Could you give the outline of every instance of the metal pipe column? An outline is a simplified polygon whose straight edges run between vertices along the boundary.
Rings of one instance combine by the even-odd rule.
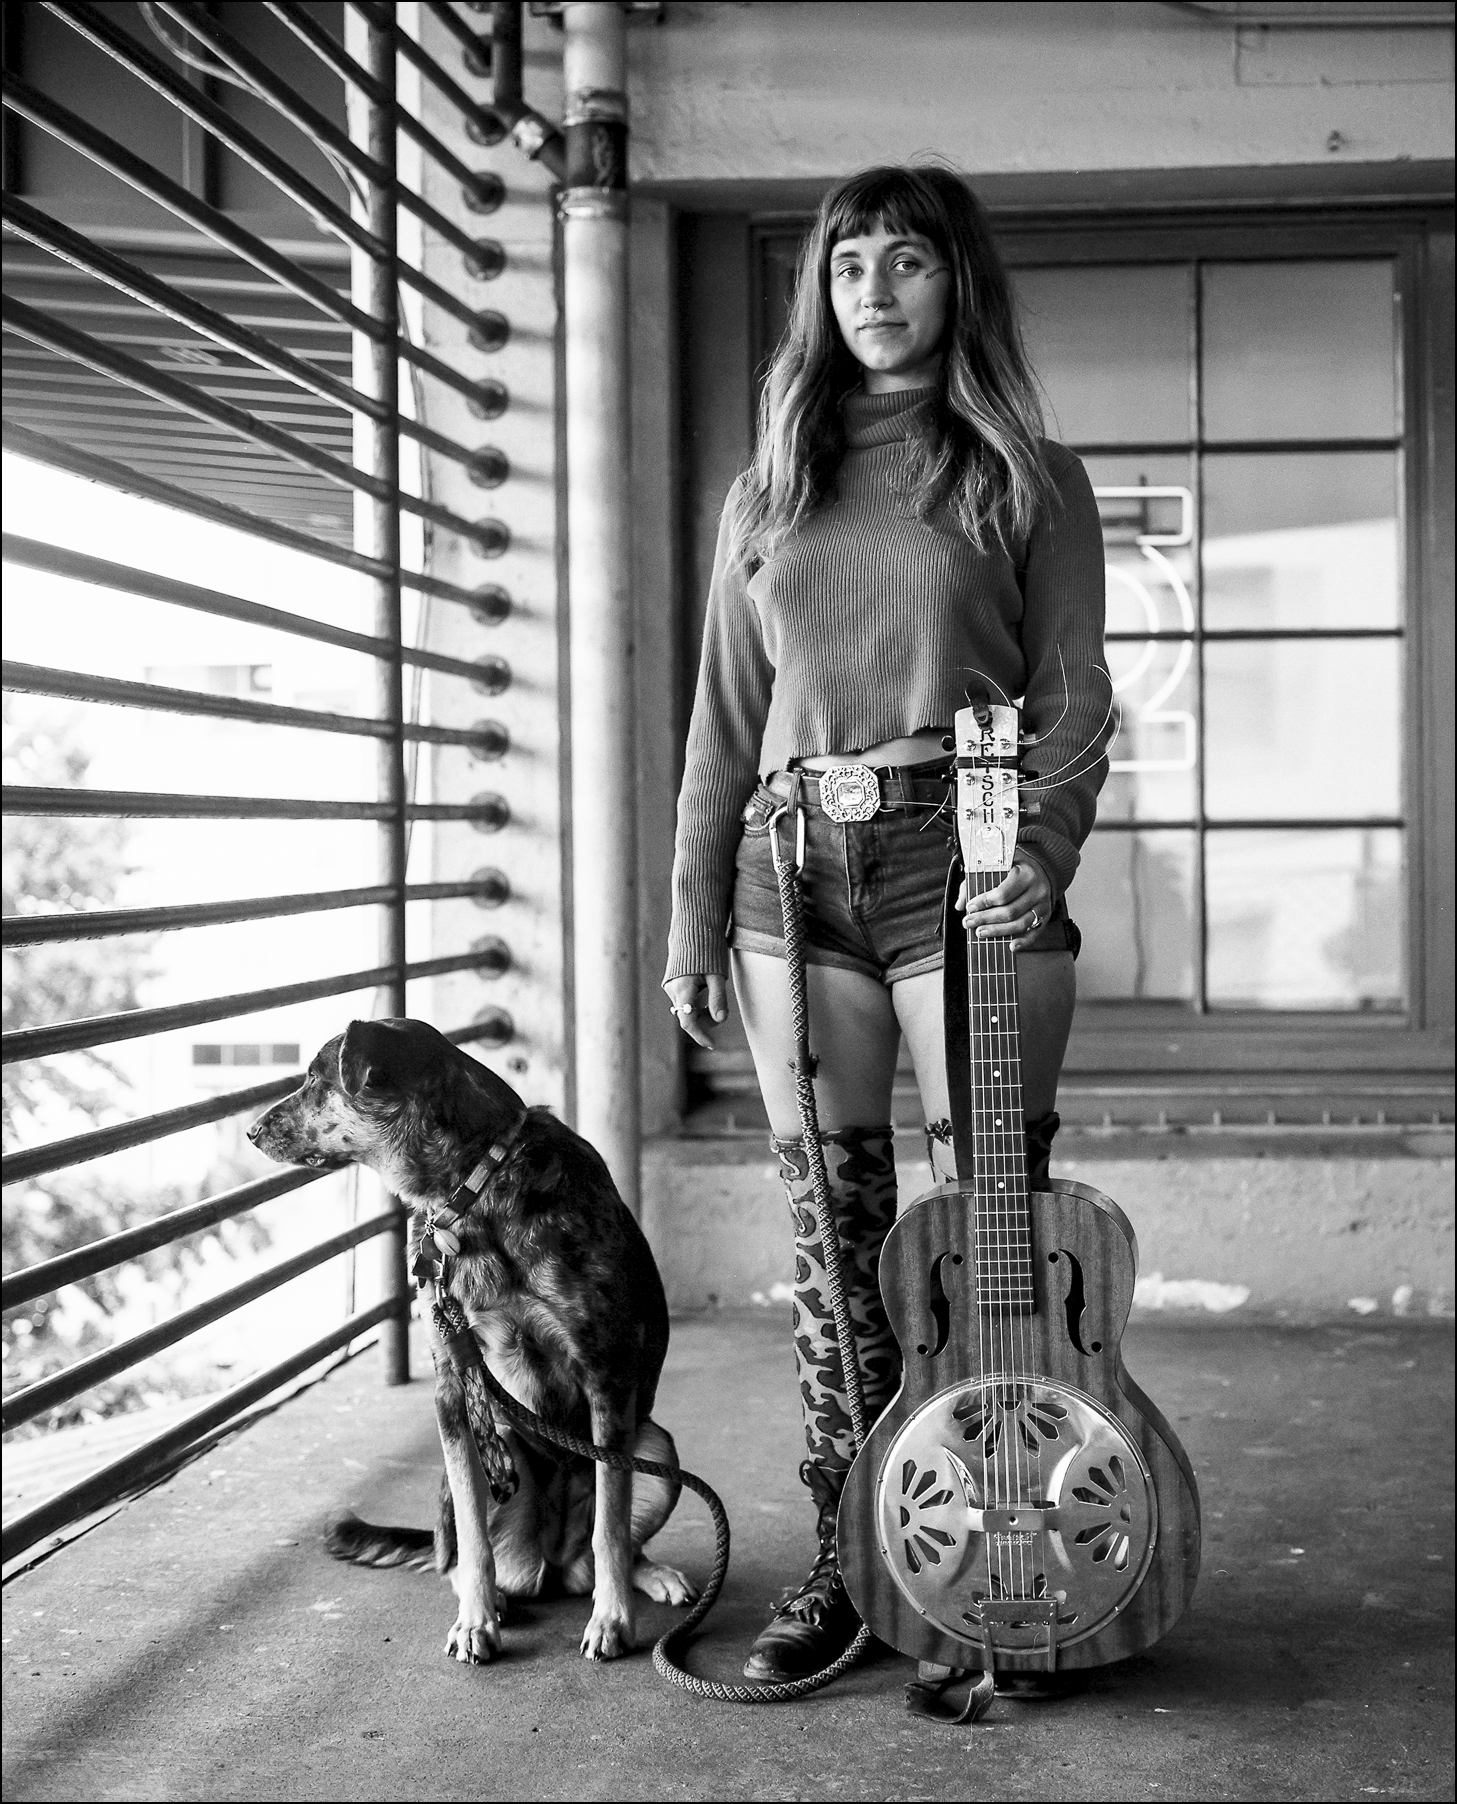
[[[600,1150],[630,1210],[638,1212],[640,1146],[633,603],[630,575],[626,14],[618,0],[572,0],[563,7],[566,183],[562,196],[565,342],[573,928],[575,1127]]]
[[[368,189],[367,224],[388,250],[388,259],[371,260],[368,272],[368,311],[388,329],[368,345],[366,391],[386,409],[367,429],[370,473],[387,485],[387,493],[370,501],[368,552],[389,567],[375,582],[375,634],[391,648],[376,664],[376,712],[393,730],[379,743],[378,793],[391,812],[380,824],[378,878],[393,894],[381,912],[380,963],[392,969],[383,991],[391,1017],[406,1015],[405,896],[407,837],[402,648],[402,603],[399,492],[400,465],[399,380],[400,305],[397,271],[397,216],[394,200],[386,185],[371,182]],[[399,1385],[409,1380],[408,1316],[410,1289],[407,1261],[405,1212],[392,1197],[399,1214],[398,1228],[381,1236],[382,1293],[396,1309],[380,1326],[386,1384]],[[380,95],[367,101],[367,150],[393,181],[396,171],[396,60],[392,31],[370,22],[367,63]]]

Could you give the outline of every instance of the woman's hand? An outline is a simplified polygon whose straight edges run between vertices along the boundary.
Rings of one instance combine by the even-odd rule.
[[[1054,906],[1051,884],[1041,868],[1028,859],[1017,858],[1000,884],[980,895],[968,897],[968,885],[964,881],[957,901],[970,927],[982,938],[999,937],[1011,938],[1015,952],[1049,920]]]
[[[663,985],[679,1027],[700,1046],[712,1050],[715,1042],[706,1022],[721,1024],[728,1018],[726,978],[716,975],[687,975],[670,980]]]

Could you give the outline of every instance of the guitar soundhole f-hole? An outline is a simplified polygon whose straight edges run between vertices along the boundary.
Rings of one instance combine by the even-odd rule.
[[[935,1332],[934,1344],[920,1343],[917,1347],[918,1354],[924,1357],[933,1357],[943,1350],[949,1337],[951,1307],[941,1270],[948,1260],[953,1267],[963,1264],[962,1255],[948,1252],[937,1257],[931,1268],[928,1285],[929,1295],[928,1301]]]
[[[1056,1265],[1060,1259],[1066,1261],[1069,1269],[1069,1284],[1064,1306],[1068,1336],[1075,1348],[1087,1358],[1102,1351],[1102,1341],[1094,1340],[1085,1345],[1082,1337],[1083,1331],[1082,1323],[1087,1304],[1085,1285],[1080,1261],[1064,1248],[1047,1256],[1049,1264]]]

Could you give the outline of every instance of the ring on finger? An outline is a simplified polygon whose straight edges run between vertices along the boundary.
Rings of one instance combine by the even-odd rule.
[[[696,1005],[689,1003],[671,1006],[671,1013],[680,1020],[690,1018],[696,1011]]]
[[[1035,908],[1032,908],[1030,916],[1030,924],[1029,931],[1035,931],[1041,926],[1041,919],[1039,911]]]

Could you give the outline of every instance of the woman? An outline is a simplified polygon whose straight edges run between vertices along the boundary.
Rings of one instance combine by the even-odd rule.
[[[787,803],[803,811],[806,963],[817,1104],[870,1421],[898,1384],[897,1355],[875,1281],[880,1247],[896,1211],[890,1099],[900,1036],[908,1040],[938,1175],[953,1176],[942,1029],[941,908],[954,835],[946,735],[973,692],[1023,700],[1022,729],[1035,737],[1039,808],[1024,811],[1014,865],[1002,883],[968,903],[978,934],[1011,938],[1019,959],[1023,1086],[1031,1185],[1045,1182],[1058,1078],[1072,1015],[1077,934],[1063,904],[1103,779],[1111,690],[1102,662],[1103,550],[1093,494],[1079,460],[1046,439],[1005,276],[980,205],[956,173],[936,167],[874,169],[844,181],[824,199],[801,259],[789,323],[764,387],[755,459],[730,492],[721,524],[680,803],[666,990],[682,1029],[706,1048],[726,1016],[730,965],[797,1233],[793,1332],[809,1455],[801,1471],[819,1511],[820,1557],[754,1644],[745,1672],[779,1681],[817,1670],[841,1653],[858,1626],[835,1564],[835,1510],[854,1446],[791,1070],[794,1042],[770,821]],[[830,818],[844,765],[872,768],[873,817],[842,823]]]

